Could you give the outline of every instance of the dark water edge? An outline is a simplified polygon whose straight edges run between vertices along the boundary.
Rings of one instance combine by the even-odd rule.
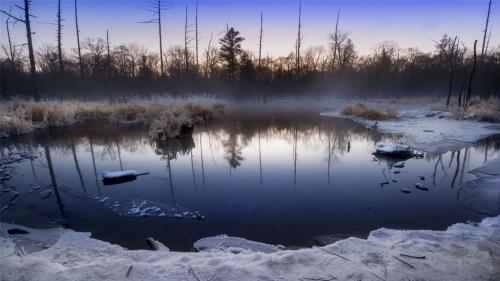
[[[500,154],[500,136],[490,137],[463,149],[436,155],[426,154],[423,159],[407,159],[404,168],[395,168],[393,159],[373,157],[372,152],[375,141],[394,138],[363,127],[351,121],[318,116],[318,108],[277,108],[257,109],[249,107],[235,111],[230,111],[225,118],[196,127],[192,137],[156,143],[147,138],[147,127],[88,123],[65,128],[54,128],[27,135],[3,139],[0,146],[3,158],[10,151],[28,152],[38,157],[11,164],[15,169],[9,180],[2,182],[1,206],[10,205],[1,215],[1,220],[34,227],[47,227],[61,224],[74,230],[92,232],[93,237],[133,249],[146,248],[145,238],[151,236],[174,250],[190,251],[194,240],[213,235],[224,234],[295,248],[317,245],[348,236],[365,236],[372,230],[382,227],[402,229],[430,229],[441,230],[454,223],[479,220],[491,214],[474,212],[474,206],[464,206],[471,201],[460,197],[461,184],[476,177],[466,172]],[[128,202],[139,199],[175,208],[173,212],[198,211],[205,219],[179,218],[153,216],[145,217],[124,217],[100,200],[106,197],[114,202]],[[102,170],[116,171],[134,169],[151,173],[119,185],[103,185],[100,179]],[[416,183],[422,183],[429,191],[414,188]],[[14,194],[11,190],[19,194],[14,204],[9,205]],[[411,190],[404,194],[400,189]]]

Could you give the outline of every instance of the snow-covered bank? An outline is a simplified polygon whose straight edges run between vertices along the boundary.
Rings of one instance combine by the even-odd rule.
[[[383,132],[397,134],[403,134],[405,139],[405,143],[415,149],[430,153],[437,154],[452,150],[456,150],[469,145],[483,138],[500,133],[500,124],[483,122],[468,120],[457,120],[449,117],[447,113],[433,110],[428,106],[417,109],[413,108],[409,109],[392,105],[394,108],[399,110],[400,114],[398,120],[384,120],[378,121],[374,127],[375,121],[358,117],[342,115],[339,111],[330,111],[321,113],[322,116],[345,118],[350,119],[363,125],[369,128],[376,128]]]
[[[255,252],[243,250],[238,254],[222,250],[196,253],[162,251],[128,250],[116,245],[90,238],[90,234],[61,229],[51,230],[39,230],[1,223],[1,276],[3,280],[173,280],[441,280],[500,280],[500,216],[484,219],[480,224],[455,224],[445,231],[403,230],[380,229],[372,232],[367,239],[349,238],[324,247],[295,250],[281,250],[270,253]],[[28,234],[7,234],[7,229],[18,228],[28,231]],[[38,247],[29,247],[25,245],[35,245]]]

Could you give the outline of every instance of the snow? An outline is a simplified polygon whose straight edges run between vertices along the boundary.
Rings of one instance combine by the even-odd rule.
[[[0,227],[2,234],[0,238],[2,280],[161,280],[333,280],[417,280],[500,280],[500,255],[500,216],[484,219],[480,224],[455,224],[445,231],[380,229],[372,232],[367,239],[350,238],[336,242],[327,246],[296,250],[279,250],[269,253],[258,252],[243,250],[237,254],[223,249],[197,253],[187,252],[128,250],[116,245],[90,238],[90,234],[61,229],[39,230],[2,223]],[[8,235],[6,229],[15,227],[27,230],[29,234]],[[42,243],[38,250],[28,252],[24,246],[28,243]]]
[[[218,236],[203,238],[195,242],[193,246],[196,250],[201,251],[227,251],[237,253],[247,250],[255,252],[271,253],[279,251],[281,247],[264,243],[252,241],[243,238],[237,237],[230,237],[226,235],[218,235]]]
[[[395,105],[389,107],[399,110],[400,114],[398,120],[389,120],[377,121],[377,130],[388,133],[404,135],[404,143],[412,148],[432,154],[438,154],[453,150],[457,150],[481,139],[492,135],[500,133],[500,124],[496,124],[469,120],[456,120],[442,113],[423,106],[417,109],[409,109]],[[375,121],[367,119],[350,116],[346,116],[337,111],[319,113],[324,116],[350,119],[370,129]]]
[[[135,170],[128,170],[124,171],[117,171],[113,172],[105,171],[103,172],[102,176],[104,180],[111,179],[115,179],[125,177],[134,177],[138,175],[138,172]]]
[[[378,153],[397,154],[410,154],[411,150],[409,146],[402,144],[383,142],[378,142],[375,144],[375,148]]]

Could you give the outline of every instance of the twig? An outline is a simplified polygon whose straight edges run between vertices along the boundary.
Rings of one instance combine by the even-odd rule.
[[[394,258],[406,265],[410,267],[411,268],[416,269],[414,266],[407,262],[395,256],[393,256]]]
[[[322,249],[324,251],[325,251],[336,256],[348,261],[349,261],[351,260],[341,255],[330,250],[323,248],[319,248]]]
[[[130,265],[127,271],[126,276],[126,277],[130,277],[129,276],[133,268],[133,265]]]
[[[192,273],[193,275],[197,280],[197,281],[201,281],[201,280],[194,270],[190,267],[188,271],[188,273]]]
[[[418,259],[426,259],[426,256],[415,256],[401,253],[399,255],[403,257],[406,257]]]

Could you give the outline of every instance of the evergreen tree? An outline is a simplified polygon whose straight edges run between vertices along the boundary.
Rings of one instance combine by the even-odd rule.
[[[221,47],[220,46],[219,56],[225,64],[226,72],[230,78],[235,79],[238,66],[238,57],[242,51],[241,42],[245,40],[243,37],[239,36],[239,32],[232,27],[227,30],[227,31],[224,37],[220,39],[220,43]]]

